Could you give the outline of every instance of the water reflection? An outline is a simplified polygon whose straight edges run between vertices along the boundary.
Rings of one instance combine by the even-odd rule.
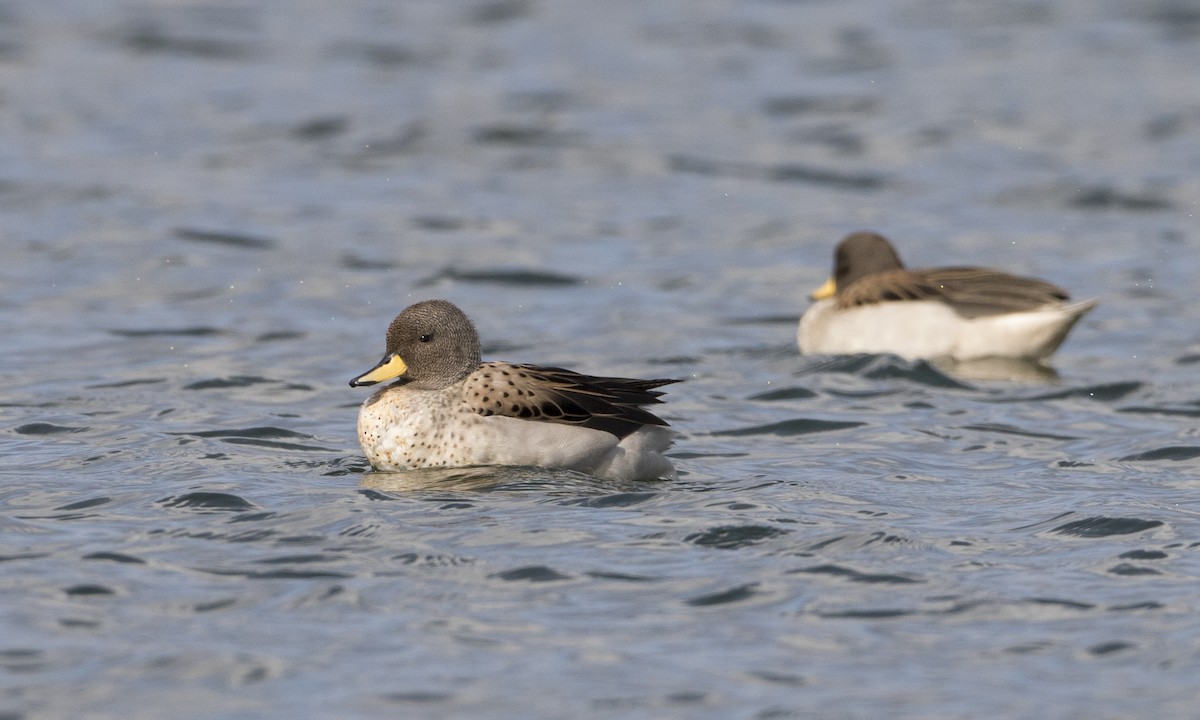
[[[999,381],[1048,385],[1058,384],[1060,377],[1055,369],[1043,363],[1028,360],[1008,358],[983,358],[969,361],[938,360],[931,362],[937,369],[955,378],[976,381]]]
[[[660,483],[653,481],[619,481],[594,477],[583,473],[563,469],[513,466],[471,466],[454,468],[431,468],[393,472],[372,471],[363,475],[359,486],[364,489],[390,493],[404,493],[430,490],[460,492],[536,490],[542,493],[607,494],[659,488]]]
[[[831,374],[849,374],[875,380],[900,379],[935,388],[970,389],[958,381],[1001,381],[1048,385],[1057,384],[1060,379],[1056,369],[1044,363],[1030,360],[998,357],[961,361],[945,358],[930,360],[906,360],[896,355],[878,354],[823,355],[800,355],[800,368],[794,375]]]

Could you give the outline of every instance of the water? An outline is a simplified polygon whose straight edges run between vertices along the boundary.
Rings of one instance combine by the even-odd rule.
[[[956,2],[542,3],[503,0],[441,3],[0,3],[0,222],[3,343],[0,355],[0,716],[6,718],[309,717],[1191,717],[1200,662],[1198,466],[1197,171],[1200,167],[1200,9],[1193,3]],[[476,319],[488,357],[562,365],[590,373],[687,379],[671,387],[663,415],[679,430],[677,482],[620,484],[568,473],[519,470],[382,475],[367,473],[353,434],[360,392],[345,385],[379,358],[387,321],[410,301],[447,296]],[[841,235],[861,228],[889,234],[912,265],[972,262],[1045,277],[1101,302],[1055,357],[1056,376],[998,380],[890,358],[801,358],[794,349],[794,325]]]

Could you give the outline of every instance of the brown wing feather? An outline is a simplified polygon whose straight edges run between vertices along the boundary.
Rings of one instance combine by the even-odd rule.
[[[960,314],[971,317],[1033,310],[1047,305],[1060,303],[1069,299],[1069,294],[1062,288],[1045,281],[982,268],[956,267],[916,271],[930,284],[940,288],[946,300]]]
[[[1044,281],[983,268],[951,267],[920,270],[895,270],[864,277],[838,293],[838,306],[844,308],[890,301],[938,299],[946,303],[962,316],[973,317],[1031,310],[1050,304],[1058,304],[1070,298],[1064,289]]]
[[[839,290],[837,294],[837,303],[840,309],[885,302],[936,299],[944,299],[944,293],[936,284],[932,284],[918,273],[904,269],[898,269],[872,274],[864,277]]]
[[[499,415],[526,419],[575,425],[605,431],[622,438],[647,425],[668,425],[664,421],[640,406],[662,402],[658,398],[664,393],[653,389],[679,381],[672,379],[647,380],[590,376],[560,368],[490,362],[484,364],[464,382],[464,399],[483,415]]]

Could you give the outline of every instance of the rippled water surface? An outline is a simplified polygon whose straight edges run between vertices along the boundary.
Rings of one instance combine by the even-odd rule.
[[[36,3],[0,0],[0,323],[0,718],[319,717],[735,718],[1192,717],[1200,668],[1200,437],[1197,201],[1200,196],[1200,6],[1191,1],[974,3],[967,0],[670,2]],[[620,484],[563,472],[515,469],[369,474],[353,434],[361,392],[346,383],[379,359],[386,324],[405,304],[428,297],[450,297],[477,321],[488,358],[561,365],[596,374],[675,378],[662,413],[679,431],[676,481]],[[861,228],[889,234],[913,266],[972,262],[1048,278],[1102,304],[1076,328],[1047,374],[1006,367],[949,368],[882,357],[799,357],[794,328],[841,235]]]

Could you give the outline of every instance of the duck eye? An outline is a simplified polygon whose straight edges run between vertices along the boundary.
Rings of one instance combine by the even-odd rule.
[[[433,338],[433,334],[423,334],[418,337],[419,342],[426,343],[430,342]]]

